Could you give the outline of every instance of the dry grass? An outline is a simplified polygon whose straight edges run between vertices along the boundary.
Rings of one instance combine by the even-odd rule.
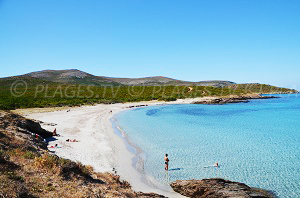
[[[0,183],[1,192],[0,197],[20,197],[24,196],[28,197],[32,196],[33,197],[122,197],[124,192],[128,193],[134,196],[135,193],[130,189],[130,185],[126,182],[120,180],[119,176],[108,173],[94,173],[92,166],[85,166],[67,159],[60,158],[45,151],[43,155],[37,151],[36,152],[28,150],[21,146],[17,148],[11,147],[6,150],[1,149],[0,158]],[[11,141],[14,138],[10,137]],[[19,140],[15,140],[19,143]]]

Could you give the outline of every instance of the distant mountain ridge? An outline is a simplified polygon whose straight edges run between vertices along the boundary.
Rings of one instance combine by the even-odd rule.
[[[105,77],[95,76],[91,74],[75,69],[71,69],[69,70],[46,70],[34,72],[29,73],[21,76],[41,79],[53,82],[69,84],[83,84],[88,85],[86,84],[99,85],[119,85],[119,83],[116,83],[112,81],[106,79]]]
[[[162,76],[158,76],[139,78],[117,78],[113,77],[97,76],[75,69],[69,69],[67,70],[45,70],[34,72],[18,76],[14,76],[5,78],[5,79],[18,78],[26,78],[26,79],[30,78],[49,81],[52,82],[70,84],[80,84],[101,86],[110,85],[116,86],[121,85],[140,86],[145,85],[149,86],[164,85],[179,85],[190,86],[194,85],[203,86],[213,86],[218,87],[231,85],[236,83],[229,81],[216,80],[208,81],[202,81],[196,82],[184,81],[166,77]]]

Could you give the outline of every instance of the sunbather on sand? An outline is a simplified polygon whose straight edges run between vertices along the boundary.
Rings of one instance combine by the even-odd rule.
[[[53,146],[48,146],[48,148],[60,148],[58,145],[58,144],[53,145],[55,146],[51,145]]]
[[[72,139],[68,139],[65,141],[70,142],[79,142],[75,139],[71,140]]]

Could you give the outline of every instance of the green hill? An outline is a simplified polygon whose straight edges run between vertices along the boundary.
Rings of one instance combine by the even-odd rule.
[[[281,93],[296,93],[297,91],[292,89],[282,88],[264,84],[235,84],[229,81],[204,81],[196,83],[175,80],[170,78],[160,77],[156,77],[133,79],[123,79],[103,77],[99,77],[77,70],[47,70],[39,72],[35,72],[19,76],[9,77],[0,79],[0,109],[5,110],[9,110],[19,108],[48,107],[61,106],[74,106],[87,104],[104,103],[112,103],[127,102],[155,100],[174,101],[178,99],[211,96],[221,97],[235,95],[240,96],[244,94],[258,94]]]

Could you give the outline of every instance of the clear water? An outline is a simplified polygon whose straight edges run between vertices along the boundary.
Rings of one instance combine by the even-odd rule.
[[[127,135],[128,139],[143,151],[145,157],[144,170],[147,175],[161,183],[167,183],[171,181],[187,179],[198,179],[218,177],[245,183],[249,186],[263,188],[275,192],[278,197],[300,197],[300,95],[282,95],[279,99],[256,100],[246,103],[219,105],[172,105],[147,107],[122,112],[116,116],[116,123]],[[163,158],[165,153],[169,153],[170,165],[168,175],[164,169],[164,163]],[[219,162],[220,168],[213,167],[214,162]]]

